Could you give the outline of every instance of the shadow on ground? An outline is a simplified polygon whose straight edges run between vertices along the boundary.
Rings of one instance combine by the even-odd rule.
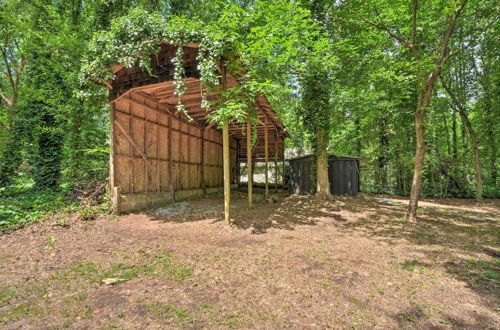
[[[472,210],[465,212],[449,212],[445,209],[437,208],[425,208],[419,210],[419,222],[415,225],[408,224],[405,220],[405,206],[384,203],[371,196],[345,197],[337,197],[332,201],[323,201],[307,196],[289,196],[283,191],[270,193],[275,202],[269,202],[263,199],[263,189],[255,188],[254,207],[248,209],[246,192],[240,190],[232,193],[232,220],[235,227],[256,234],[264,234],[271,228],[292,230],[301,225],[316,225],[320,222],[335,226],[341,233],[361,235],[386,242],[392,245],[408,244],[409,252],[414,252],[418,257],[402,262],[401,267],[411,269],[419,267],[430,269],[441,267],[453,278],[467,283],[468,287],[477,292],[488,300],[497,302],[494,308],[498,308],[500,261],[496,252],[500,244],[500,227],[494,215],[480,216]],[[223,220],[222,195],[190,201],[188,211],[177,216],[167,217],[149,214],[153,220],[182,222],[212,219],[215,223]],[[393,316],[403,324],[412,318],[419,319],[418,312],[410,312]],[[456,320],[444,319],[443,323],[460,327]]]
[[[270,194],[271,198],[267,202],[264,197],[264,190],[260,188],[254,188],[254,206],[249,209],[246,191],[243,189],[232,192],[231,215],[233,226],[243,230],[249,230],[255,234],[262,234],[271,228],[291,230],[298,225],[315,225],[321,217],[333,217],[340,221],[344,220],[339,215],[332,213],[338,209],[333,203],[323,202],[307,196],[296,196],[288,197],[286,191],[279,190],[278,192],[271,190]],[[218,194],[191,201],[176,203],[165,207],[167,215],[163,214],[161,209],[149,211],[148,215],[152,220],[168,222],[187,222],[212,219],[216,222],[222,221],[224,214],[222,195]]]
[[[420,257],[404,262],[401,267],[421,266],[429,268],[442,267],[451,277],[466,283],[468,287],[490,302],[495,302],[491,309],[498,309],[499,304],[498,295],[500,288],[500,261],[498,257],[500,242],[500,228],[497,215],[480,216],[472,210],[465,212],[449,212],[444,208],[430,208],[420,209],[418,216],[419,222],[415,225],[411,225],[406,222],[404,213],[405,209],[404,205],[387,205],[372,198],[366,198],[362,204],[355,198],[342,197],[338,199],[343,204],[340,208],[345,212],[364,215],[352,219],[346,222],[336,222],[335,224],[341,231],[361,233],[370,237],[395,245],[407,242]],[[478,326],[480,324],[464,324],[450,318],[442,320],[444,324],[451,325],[458,328]],[[406,323],[405,318],[418,318],[418,311],[394,316],[399,322]]]

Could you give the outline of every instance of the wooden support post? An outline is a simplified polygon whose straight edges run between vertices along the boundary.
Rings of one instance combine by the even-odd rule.
[[[230,144],[229,137],[229,124],[226,119],[223,126],[223,163],[224,185],[224,207],[225,213],[224,222],[226,225],[230,225],[230,202],[231,198],[230,193],[231,195],[230,187],[231,189],[230,174],[230,153],[229,142]]]
[[[274,145],[275,149],[274,162],[274,171],[275,187],[275,191],[277,194],[278,188],[278,134],[276,129],[275,131],[275,141]]]
[[[121,214],[121,202],[120,191],[120,187],[113,187],[113,195],[115,196],[113,202],[113,208],[115,213],[117,214]]]
[[[181,190],[185,189],[185,187],[183,187],[181,179],[183,171],[183,166],[181,165],[185,160],[182,153],[182,139],[183,133],[182,129],[183,125],[179,120],[179,124],[178,145],[178,149],[177,147],[178,153],[178,160],[180,160],[181,161],[177,163],[177,171],[176,180],[178,189]],[[180,118],[180,111],[178,115],[179,117],[177,118]]]
[[[285,151],[284,140],[284,136],[283,138],[283,150],[282,154],[283,158],[282,165],[282,183],[284,186],[285,182],[285,178],[286,176],[285,169]]]
[[[206,186],[204,178],[204,164],[205,166],[204,157],[204,136],[205,130],[203,127],[201,130],[201,138],[200,143],[201,141],[200,152],[200,164],[201,162],[200,171],[200,175],[201,187],[203,190],[203,194],[206,194]]]
[[[147,130],[148,126],[146,121],[144,121],[143,124],[143,145],[145,158],[144,161],[144,174],[145,186],[144,191],[147,193],[149,190],[149,184],[148,171],[149,173],[147,158]],[[146,108],[145,110],[144,108],[144,118],[147,118]]]
[[[130,184],[131,186],[129,191],[133,193],[135,192],[135,165],[135,161],[131,157],[130,161],[131,177]],[[131,116],[129,118],[129,123],[128,132],[132,133],[133,131],[133,117]],[[130,144],[130,147],[129,152],[131,156],[135,156],[134,151],[132,144]],[[128,111],[131,115],[132,114],[132,107],[130,101],[128,104]]]
[[[223,174],[224,196],[224,208],[225,212],[224,223],[229,226],[231,222],[231,217],[230,215],[231,211],[230,207],[231,195],[231,177],[230,154],[229,124],[228,118],[223,123],[223,143],[222,147],[223,157]],[[223,69],[221,82],[222,88],[225,92],[227,86],[226,75],[226,71],[227,69],[225,65],[223,65]]]
[[[157,175],[156,181],[157,179],[157,190],[159,193],[161,189],[161,185],[160,183],[161,179],[160,170],[160,159],[159,161],[160,155],[160,147],[159,149],[160,143],[160,125],[159,127],[160,120],[160,116],[159,112],[156,112],[156,119],[157,125],[155,125],[156,129],[156,155],[157,159],[156,163]]]
[[[240,142],[241,141],[237,140],[237,147],[236,152],[237,150],[236,161],[236,182],[239,189],[241,176],[241,171],[240,154],[241,150],[240,146]]]
[[[249,207],[253,207],[253,181],[252,158],[252,127],[251,120],[249,117],[247,120],[247,128],[246,132],[247,136],[247,158],[248,190],[248,205]]]
[[[110,135],[110,164],[109,183],[111,194],[111,199],[113,207],[113,211],[117,214],[120,214],[120,209],[119,205],[120,201],[120,188],[115,186],[116,182],[115,175],[115,156],[116,152],[115,147],[115,106],[113,103],[110,108],[110,120],[111,124],[110,126],[111,130]]]
[[[267,200],[269,197],[269,190],[268,171],[268,139],[267,120],[267,116],[265,116],[264,127],[264,144],[265,164],[265,199]]]
[[[168,128],[169,126],[168,135],[168,157],[169,161],[168,170],[169,184],[169,188],[171,195],[171,200],[175,202],[175,190],[173,182],[173,161],[172,156],[173,158],[172,147],[172,133],[173,129],[172,122],[172,118],[173,114],[171,112],[168,117]]]

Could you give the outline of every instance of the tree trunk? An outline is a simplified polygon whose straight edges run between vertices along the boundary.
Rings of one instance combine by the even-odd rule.
[[[457,126],[456,113],[453,109],[452,118],[452,125],[453,133],[452,137],[453,141],[453,158],[455,161],[458,157],[458,152],[457,133]]]
[[[477,137],[471,123],[468,118],[466,109],[463,102],[460,102],[456,95],[446,82],[441,78],[442,85],[450,97],[451,97],[452,103],[458,112],[462,120],[463,124],[466,128],[471,138],[475,170],[476,180],[476,201],[478,202],[482,201],[483,197],[483,188],[482,177],[481,173],[480,160],[479,145]]]
[[[385,194],[388,190],[387,167],[387,162],[388,158],[387,154],[388,144],[388,139],[386,127],[387,125],[387,117],[383,116],[380,123],[380,147],[378,160],[379,170],[379,175],[380,191]]]
[[[323,130],[321,129],[317,129],[317,148],[316,152],[317,164],[317,183],[316,196],[323,199],[328,199],[331,197],[329,180],[328,175],[328,157],[326,148],[326,144],[324,143]]]
[[[473,154],[475,170],[476,182],[476,195],[475,197],[477,202],[481,202],[483,198],[483,187],[480,162],[479,144],[477,139],[477,135],[476,135],[472,126],[464,110],[459,108],[458,110],[461,118],[470,135],[471,139]]]
[[[421,189],[422,177],[421,172],[423,167],[424,157],[424,124],[425,112],[429,104],[432,92],[436,81],[441,72],[443,65],[449,57],[449,52],[448,45],[458,19],[468,0],[463,0],[455,9],[442,40],[439,49],[439,54],[434,64],[434,67],[430,75],[421,75],[421,77],[427,77],[422,82],[418,95],[418,103],[415,116],[416,130],[416,153],[413,179],[407,216],[409,222],[416,222],[416,212],[418,205],[418,201]],[[413,36],[410,50],[413,54],[415,60],[418,62],[419,58],[419,48],[416,43],[416,30],[417,10],[418,10],[417,1],[413,1]]]
[[[490,168],[490,178],[493,185],[496,186],[497,179],[497,175],[496,156],[497,148],[495,142],[493,142],[491,146]]]
[[[360,121],[358,117],[356,117],[356,119],[354,120],[356,139],[356,157],[360,158],[361,156],[361,136]]]
[[[427,98],[424,88],[419,91],[419,99],[415,117],[416,133],[416,151],[413,178],[407,215],[408,222],[415,223],[417,219],[416,215],[422,182],[422,176],[421,172],[423,167],[425,151],[424,138],[424,127],[425,109],[429,103],[430,97],[430,92]]]

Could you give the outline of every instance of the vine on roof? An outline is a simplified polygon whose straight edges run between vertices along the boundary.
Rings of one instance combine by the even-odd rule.
[[[202,88],[202,107],[209,113],[208,118],[213,122],[219,124],[226,122],[244,122],[249,118],[257,123],[256,106],[257,96],[276,86],[271,80],[301,70],[302,63],[306,63],[299,50],[314,42],[324,48],[325,44],[318,43],[318,29],[307,12],[286,1],[278,2],[273,13],[266,10],[268,3],[256,1],[255,12],[250,15],[235,7],[220,14],[219,19],[211,23],[180,17],[164,17],[158,13],[149,13],[141,9],[133,9],[129,15],[114,20],[109,30],[98,33],[90,42],[88,54],[82,70],[82,82],[94,79],[107,81],[115,78],[110,68],[117,63],[127,68],[137,65],[151,73],[150,55],[160,51],[161,41],[168,41],[178,47],[173,60],[175,84],[175,92],[178,98],[177,109],[190,118],[181,100],[187,88],[183,79],[185,75],[182,58],[182,46],[191,43],[199,44],[197,60]],[[218,69],[221,65],[225,65],[228,72],[239,80],[239,85],[223,89],[220,84],[221,78]],[[207,95],[215,91],[219,96],[215,99],[208,99]],[[284,22],[300,22],[294,24]]]

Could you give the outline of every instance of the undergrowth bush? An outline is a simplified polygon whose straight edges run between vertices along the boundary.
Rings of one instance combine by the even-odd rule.
[[[92,214],[92,217],[83,217],[87,220],[95,218],[98,214],[106,213],[109,209],[109,204],[106,197],[102,199],[97,203],[91,203],[73,199],[67,197],[72,195],[72,192],[67,190],[48,190],[38,191],[33,189],[33,183],[25,183],[7,187],[0,187],[0,231],[19,228],[31,223],[45,220],[49,216],[59,213],[63,213]]]

